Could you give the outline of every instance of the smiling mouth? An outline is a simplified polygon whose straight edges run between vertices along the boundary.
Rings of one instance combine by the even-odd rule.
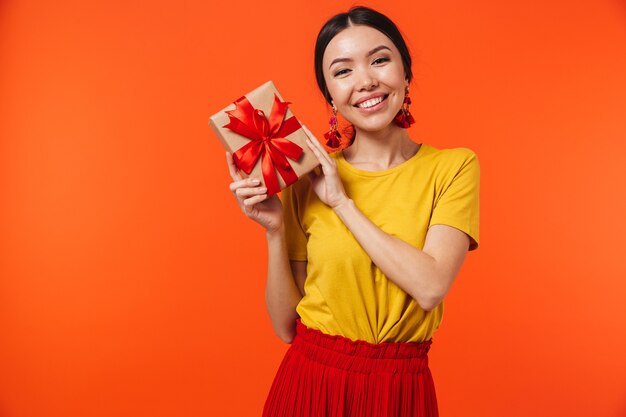
[[[355,107],[365,109],[373,107],[380,103],[386,99],[387,99],[388,95],[383,95],[385,96],[381,96],[374,98],[370,99],[355,105]]]

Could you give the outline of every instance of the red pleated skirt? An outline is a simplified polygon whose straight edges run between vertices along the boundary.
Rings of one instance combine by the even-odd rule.
[[[428,353],[432,340],[421,342],[400,342],[373,344],[361,340],[355,341],[341,336],[329,335],[307,327],[298,318],[296,328],[296,335],[277,372],[263,410],[263,417],[438,417],[438,409],[433,380],[428,364]]]

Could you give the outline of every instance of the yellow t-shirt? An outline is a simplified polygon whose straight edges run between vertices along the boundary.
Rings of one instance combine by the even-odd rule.
[[[304,296],[296,308],[302,323],[323,333],[376,343],[387,342],[417,342],[429,339],[440,324],[443,313],[443,302],[431,311],[424,311],[415,300],[386,277],[371,259],[334,211],[320,200],[312,189],[308,176],[304,176],[296,183],[283,191],[281,197],[284,207],[288,254],[291,260],[308,261]],[[347,194],[368,218],[385,232],[422,249],[429,226],[435,224],[450,225],[468,234],[471,242],[468,250],[478,248],[479,234],[479,162],[474,152],[466,148],[445,149],[440,150],[423,143],[417,153],[402,164],[383,171],[367,171],[356,168],[345,160],[341,151],[330,154],[337,162],[339,174]]]

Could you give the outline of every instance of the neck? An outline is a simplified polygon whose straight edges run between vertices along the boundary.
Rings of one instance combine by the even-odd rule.
[[[400,164],[412,157],[416,153],[419,146],[410,139],[407,130],[394,125],[390,125],[381,131],[373,132],[362,131],[357,129],[354,143],[350,147],[343,150],[344,158],[354,165],[365,166],[375,170],[385,170]]]

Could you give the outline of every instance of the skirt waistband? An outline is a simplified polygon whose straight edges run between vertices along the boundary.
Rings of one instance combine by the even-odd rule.
[[[428,369],[428,353],[433,340],[421,342],[387,342],[374,344],[361,340],[354,340],[338,335],[328,335],[316,329],[307,328],[298,317],[296,321],[296,336],[293,341],[291,348],[301,353],[313,361],[337,368],[363,373],[379,372],[400,373],[409,373],[420,372]]]

